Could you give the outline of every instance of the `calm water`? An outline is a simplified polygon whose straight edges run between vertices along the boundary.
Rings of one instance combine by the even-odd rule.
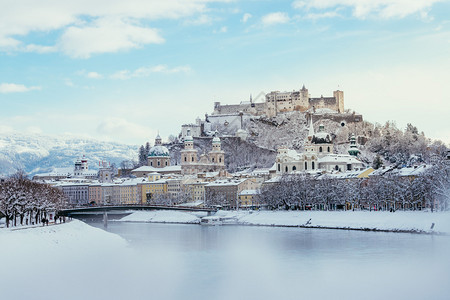
[[[181,225],[110,222],[107,230],[123,237],[128,241],[136,264],[129,274],[120,274],[141,283],[130,292],[130,299],[450,299],[450,238],[445,236],[310,229],[262,227]],[[101,224],[90,224],[101,228]]]

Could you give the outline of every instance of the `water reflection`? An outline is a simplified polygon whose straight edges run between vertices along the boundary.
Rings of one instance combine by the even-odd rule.
[[[124,258],[125,265],[134,265],[126,270],[131,285],[143,280],[146,286],[157,299],[367,299],[447,299],[450,289],[447,282],[450,277],[450,266],[448,254],[450,244],[448,237],[411,234],[326,230],[290,228],[225,226],[210,227],[194,225],[152,224],[109,222],[108,231],[119,234],[129,242],[133,258]],[[136,299],[142,299],[146,290],[136,285],[132,293]]]

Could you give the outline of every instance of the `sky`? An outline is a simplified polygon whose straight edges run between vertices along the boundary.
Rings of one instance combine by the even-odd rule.
[[[183,124],[212,113],[214,101],[231,104],[257,97],[261,92],[299,90],[304,83],[312,97],[329,96],[337,89],[344,90],[345,107],[362,114],[367,121],[382,123],[392,119],[400,129],[411,123],[431,138],[450,144],[450,93],[446,90],[450,77],[450,0],[297,0],[293,1],[173,0],[72,0],[0,0],[0,133],[19,132],[52,135],[68,134],[137,145],[153,140],[159,131],[165,140],[171,134],[178,135]]]

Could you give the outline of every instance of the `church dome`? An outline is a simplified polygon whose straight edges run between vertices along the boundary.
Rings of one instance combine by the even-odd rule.
[[[193,137],[189,135],[188,135],[184,137],[184,142],[193,142]]]
[[[312,143],[317,144],[330,144],[332,143],[332,139],[330,134],[325,132],[318,132],[313,136]]]
[[[221,143],[221,141],[219,137],[215,136],[212,141],[212,143]]]
[[[330,144],[332,143],[332,139],[331,135],[324,130],[324,125],[321,123],[319,126],[319,131],[313,135],[312,142],[312,143],[317,144]]]
[[[164,156],[170,156],[169,150],[164,146],[162,146],[158,145],[151,148],[148,155],[149,157]]]

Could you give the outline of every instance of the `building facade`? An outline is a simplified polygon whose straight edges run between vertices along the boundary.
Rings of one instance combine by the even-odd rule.
[[[352,155],[346,154],[334,154],[333,143],[331,135],[324,130],[324,126],[321,124],[317,133],[314,132],[312,120],[311,118],[308,136],[305,144],[303,153],[298,153],[297,151],[281,147],[278,149],[278,153],[276,159],[276,174],[282,174],[299,172],[333,172],[331,171],[342,172],[360,170],[364,168],[364,164],[356,157],[359,152],[356,147],[355,139],[351,139],[351,147],[349,151]]]
[[[159,137],[159,133],[155,140],[155,144],[149,151],[148,158],[147,162],[148,166],[156,168],[162,168],[170,166],[170,154],[168,150],[165,146],[162,145],[162,140],[160,136]]]
[[[192,136],[189,135],[185,137],[184,144],[184,148],[181,152],[181,173],[184,175],[195,175],[201,172],[212,172],[221,171],[225,170],[225,152],[221,148],[221,141],[219,137],[214,137],[212,141],[212,150],[206,154],[202,154],[198,159],[198,151],[194,147],[194,140]]]

